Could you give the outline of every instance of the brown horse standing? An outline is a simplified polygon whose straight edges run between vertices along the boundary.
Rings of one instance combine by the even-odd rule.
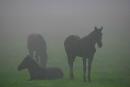
[[[43,35],[37,34],[30,34],[28,37],[27,46],[29,53],[32,57],[35,57],[37,63],[44,68],[47,66],[47,48],[46,43],[43,37],[41,36]]]
[[[82,38],[78,37],[80,36],[71,35],[68,37],[66,39],[64,43],[65,50],[68,58],[68,62],[70,70],[70,78],[72,79],[74,78],[73,69],[73,63],[77,55],[78,56],[83,58],[83,78],[85,82],[86,80],[86,59],[88,59],[88,81],[91,81],[91,76],[90,78],[91,74],[90,76],[91,72],[91,66],[95,52],[96,52],[95,44],[96,44],[100,47],[102,47],[102,32],[103,28],[102,26],[99,30],[96,26],[94,30],[95,31],[92,31],[89,35]]]

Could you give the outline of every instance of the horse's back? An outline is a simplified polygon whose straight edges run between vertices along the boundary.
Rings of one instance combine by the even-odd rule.
[[[60,68],[52,67],[50,68],[46,68],[46,72],[47,76],[46,74],[47,78],[48,79],[56,79],[63,78],[63,74],[64,75],[62,70]]]
[[[30,34],[28,37],[27,45],[28,49],[35,50],[46,50],[46,44],[44,38],[39,34]]]
[[[79,41],[77,40],[80,40],[80,37],[75,35],[71,35],[65,39],[64,43],[65,49],[67,47],[71,47],[75,45],[77,45],[75,44]]]

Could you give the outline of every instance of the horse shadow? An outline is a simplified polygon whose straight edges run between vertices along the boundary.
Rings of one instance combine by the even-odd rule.
[[[44,68],[40,67],[34,60],[30,55],[27,55],[24,59],[20,64],[18,67],[18,71],[20,71],[24,69],[27,69],[30,75],[30,80],[49,80],[62,79],[63,77],[63,73],[61,69],[59,68],[54,67]]]

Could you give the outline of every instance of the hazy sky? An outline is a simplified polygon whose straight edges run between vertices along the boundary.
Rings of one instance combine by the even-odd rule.
[[[4,34],[3,36],[9,37],[13,37],[21,35],[25,36],[31,33],[35,32],[39,32],[43,34],[48,37],[51,36],[55,36],[60,37],[58,36],[65,37],[66,35],[73,34],[79,34],[80,36],[84,36],[86,35],[94,29],[94,26],[98,26],[99,28],[102,24],[104,27],[104,33],[107,32],[111,37],[111,33],[116,32],[117,32],[117,34],[125,35],[124,32],[127,34],[130,28],[130,0],[0,0],[0,19],[1,31],[1,35]]]

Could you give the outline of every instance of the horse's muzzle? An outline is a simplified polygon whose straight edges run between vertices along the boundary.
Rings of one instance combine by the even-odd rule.
[[[101,43],[99,44],[98,45],[99,49],[100,48],[104,45]]]

